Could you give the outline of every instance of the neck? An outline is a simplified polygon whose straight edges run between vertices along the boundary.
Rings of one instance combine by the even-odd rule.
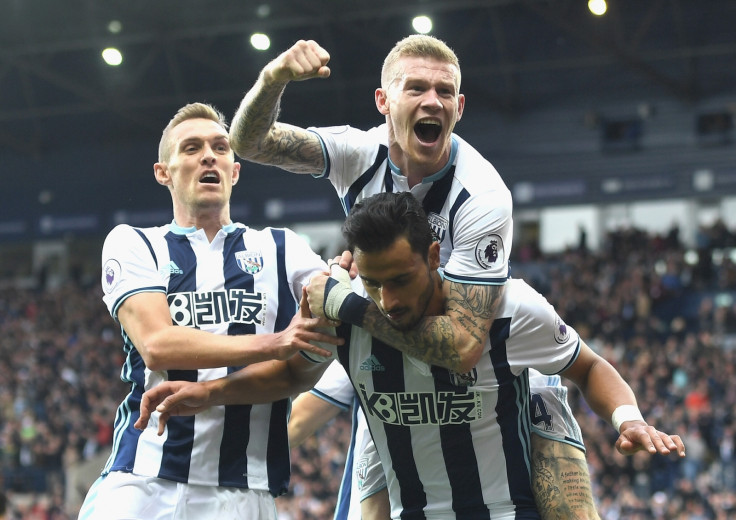
[[[425,315],[436,316],[444,314],[445,310],[445,299],[443,291],[443,279],[435,269],[431,274],[432,282],[434,288]]]
[[[393,143],[389,150],[389,158],[391,162],[407,180],[410,188],[420,183],[426,178],[432,176],[446,166],[450,158],[450,153],[451,147],[447,147],[443,152],[439,160],[433,163],[413,161],[401,148],[397,143]]]
[[[227,225],[231,223],[229,212],[229,208],[225,207],[219,212],[200,212],[196,213],[180,212],[174,211],[174,219],[177,225],[185,228],[194,227],[197,229],[203,229],[209,241],[211,242],[223,226]]]

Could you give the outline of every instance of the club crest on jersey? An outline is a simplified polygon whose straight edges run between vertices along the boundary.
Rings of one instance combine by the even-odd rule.
[[[433,239],[441,243],[444,239],[448,226],[448,220],[436,213],[430,212],[427,217],[433,236]]]
[[[504,263],[504,253],[502,240],[500,236],[496,234],[487,234],[481,238],[476,246],[475,256],[478,263],[482,268],[487,269],[499,262]]]
[[[355,469],[354,469],[357,481],[358,490],[362,490],[364,486],[366,479],[368,475],[369,464],[370,460],[368,456],[362,456],[355,465]]]
[[[474,386],[478,380],[477,371],[474,367],[470,372],[460,374],[452,371],[450,371],[450,379],[451,383],[455,386],[460,386],[465,387]]]
[[[117,260],[113,259],[108,259],[103,267],[103,275],[102,282],[104,293],[110,293],[118,283],[121,277],[121,266]]]
[[[570,336],[570,332],[568,327],[560,317],[557,314],[555,317],[555,341],[559,344],[564,344],[569,340]]]
[[[263,257],[259,251],[240,251],[235,253],[236,262],[240,269],[245,272],[252,275],[260,272],[263,267]]]

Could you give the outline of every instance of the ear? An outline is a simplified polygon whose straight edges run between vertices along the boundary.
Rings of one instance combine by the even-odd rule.
[[[430,244],[428,255],[428,262],[431,270],[437,270],[440,266],[440,242],[435,241]]]
[[[384,115],[389,115],[388,93],[386,89],[381,88],[377,88],[375,92],[375,100],[376,106],[379,112]]]
[[[458,122],[461,118],[464,110],[465,98],[464,94],[459,94],[458,99],[458,115],[457,120]]]
[[[162,185],[171,185],[171,176],[168,167],[166,163],[154,163],[154,175],[158,183]]]
[[[238,181],[240,176],[240,171],[242,166],[240,162],[235,161],[233,165],[232,180],[232,185],[236,185]]]

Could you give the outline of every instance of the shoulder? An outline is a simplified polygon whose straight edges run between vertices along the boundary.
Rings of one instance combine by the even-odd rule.
[[[143,228],[132,226],[128,224],[118,224],[108,233],[107,238],[121,238],[135,236],[147,237],[152,238],[165,235],[168,230],[168,225],[156,227],[149,227]]]
[[[324,127],[309,127],[308,130],[318,135],[324,141],[329,141],[333,142],[340,141],[349,142],[357,144],[376,143],[388,142],[388,133],[387,126],[384,124],[367,130],[363,130],[347,125]]]
[[[121,244],[128,248],[135,247],[135,243],[143,243],[143,237],[152,235],[157,228],[137,228],[127,224],[118,224],[108,234],[105,240],[105,245],[109,247],[117,244]]]
[[[288,227],[266,227],[259,230],[248,227],[245,236],[246,244],[251,243],[259,243],[263,247],[275,247],[276,250],[284,251],[288,259],[300,262],[306,262],[316,255],[306,238]]]
[[[577,338],[577,334],[574,329],[565,324],[555,309],[545,297],[521,279],[512,279],[507,280],[502,303],[503,311],[510,316],[517,325],[519,331],[523,331],[527,334],[543,334],[550,338],[554,338],[555,343],[564,344],[571,338]]]
[[[537,291],[521,278],[509,278],[505,284],[504,299],[511,305],[524,309],[542,306],[551,306],[543,295]]]
[[[273,227],[269,226],[261,229],[249,228],[251,227],[246,228],[246,235],[250,238],[256,238],[279,241],[302,243],[306,244],[306,239],[288,227]]]
[[[456,178],[463,183],[471,194],[492,191],[505,197],[510,197],[510,193],[500,174],[489,160],[487,159],[471,145],[455,134],[453,134],[453,139],[458,143],[456,162]]]

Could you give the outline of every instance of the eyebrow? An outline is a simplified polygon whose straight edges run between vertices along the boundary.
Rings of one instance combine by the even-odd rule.
[[[362,280],[371,283],[378,285],[384,284],[387,282],[394,282],[399,281],[404,278],[406,278],[410,275],[407,273],[402,273],[398,275],[383,281],[384,282],[379,282],[376,280],[359,274]]]
[[[180,146],[183,146],[187,144],[194,143],[199,143],[210,140],[217,141],[223,141],[229,143],[229,139],[227,135],[221,135],[217,135],[213,137],[211,137],[192,136],[182,139],[179,143]]]

